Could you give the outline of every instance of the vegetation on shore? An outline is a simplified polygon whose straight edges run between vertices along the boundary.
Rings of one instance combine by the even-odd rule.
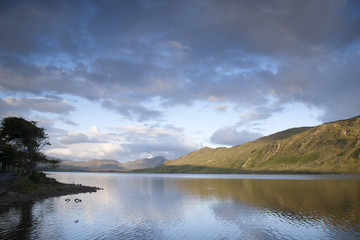
[[[293,128],[264,137],[258,139],[254,141],[230,148],[218,148],[214,149],[206,147],[188,154],[175,160],[169,160],[157,168],[139,170],[136,172],[181,173],[360,173],[360,115],[353,118],[324,124],[314,127]]]
[[[39,163],[57,165],[59,160],[49,159],[41,151],[43,147],[50,144],[44,128],[38,127],[36,122],[26,120],[22,118],[12,117],[3,118],[0,124],[0,170],[6,173],[10,172],[10,174],[1,174],[0,185],[0,204],[1,208],[21,202],[35,200],[64,195],[91,192],[96,192],[100,188],[71,184],[64,184],[56,181],[55,179],[46,177],[44,173],[34,170]]]
[[[22,118],[14,117],[3,118],[0,124],[0,161],[1,171],[13,171],[20,175],[30,176],[38,163],[49,164],[58,164],[57,160],[48,159],[42,152],[42,148],[50,144],[44,128],[38,127],[36,122],[32,121],[28,121]]]
[[[50,197],[54,197],[73,194],[86,193],[91,192],[95,192],[101,188],[95,187],[85,186],[73,184],[67,184],[61,183],[52,178],[47,177],[43,172],[33,171],[30,176],[23,176],[11,178],[5,180],[1,180],[0,190],[0,206],[1,208],[27,201],[32,201],[44,199]]]

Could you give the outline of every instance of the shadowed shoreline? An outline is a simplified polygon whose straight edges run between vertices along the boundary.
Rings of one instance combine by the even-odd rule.
[[[31,201],[37,201],[52,197],[64,196],[69,195],[83,193],[90,193],[95,192],[102,189],[97,187],[91,186],[84,186],[80,184],[67,184],[55,181],[55,180],[45,183],[33,183],[25,178],[18,178],[8,183],[7,189],[0,197],[0,209],[4,210],[9,207],[11,207],[24,202]]]

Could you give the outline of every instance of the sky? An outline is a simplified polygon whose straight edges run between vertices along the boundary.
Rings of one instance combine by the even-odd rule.
[[[115,159],[123,162],[161,155],[169,159],[175,159],[203,147],[230,147],[293,127],[310,126],[360,115],[360,1],[326,0],[181,0],[131,0],[127,1],[69,0],[0,0],[0,118],[14,116],[37,122],[38,126],[45,128],[52,145],[43,150],[47,156],[80,161],[94,159]]]

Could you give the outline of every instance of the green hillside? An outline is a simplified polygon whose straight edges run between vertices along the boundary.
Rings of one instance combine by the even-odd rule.
[[[251,142],[229,148],[219,148],[213,149],[206,147],[186,155],[175,160],[169,160],[159,167],[151,170],[155,172],[204,173],[230,173],[253,172],[320,172],[343,173],[360,173],[360,115],[353,118],[324,124],[314,127],[306,127],[290,129],[267,136]]]

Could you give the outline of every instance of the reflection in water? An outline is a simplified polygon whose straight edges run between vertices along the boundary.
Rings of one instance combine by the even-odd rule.
[[[31,233],[31,229],[35,223],[33,220],[32,211],[32,203],[28,203],[13,208],[8,210],[7,212],[3,213],[4,216],[0,224],[1,233],[3,233],[10,239],[27,239]]]
[[[230,200],[256,206],[273,211],[283,217],[296,218],[300,220],[303,218],[308,219],[325,218],[337,223],[342,222],[345,224],[349,222],[359,224],[360,222],[360,181],[335,181],[329,180],[319,181],[297,180],[281,180],[237,179],[184,179],[176,183],[183,189],[204,199],[216,197],[217,199]]]
[[[213,206],[213,213],[221,220],[227,222],[236,222],[243,226],[241,217],[246,216],[250,221],[256,219],[251,215],[255,213],[253,207],[257,207],[262,209],[264,215],[280,219],[283,225],[294,225],[318,228],[325,228],[329,231],[334,231],[332,236],[334,237],[341,232],[343,237],[360,236],[360,181],[323,180],[325,181],[291,180],[233,179],[183,179],[176,183],[181,188],[205,200],[213,198],[220,199],[219,203]]]
[[[0,214],[0,239],[165,239],[314,239],[358,239],[360,235],[360,180],[303,180],[295,180],[211,178],[204,178],[197,175],[118,174],[98,173],[56,173],[53,177],[63,182],[91,185],[104,188],[104,190],[91,194],[83,194],[51,198],[31,204],[25,204]],[[74,202],[75,197],[84,200],[79,203]],[[72,200],[69,202],[64,201],[68,196]]]

